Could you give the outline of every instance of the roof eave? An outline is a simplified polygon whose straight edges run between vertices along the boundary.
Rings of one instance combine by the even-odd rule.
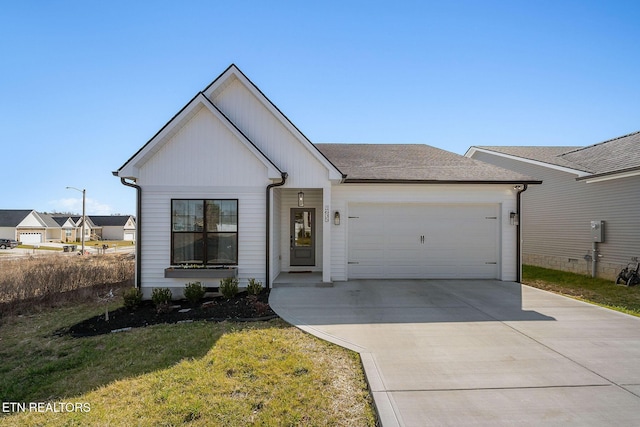
[[[542,184],[542,180],[415,180],[393,179],[372,179],[346,178],[343,183],[364,184],[503,184],[501,185],[530,184],[534,185],[538,184]]]

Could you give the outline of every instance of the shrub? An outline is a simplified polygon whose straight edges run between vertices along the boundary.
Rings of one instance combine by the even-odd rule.
[[[262,288],[262,283],[254,278],[250,278],[248,281],[247,290],[248,294],[251,295],[257,295],[261,292]]]
[[[238,284],[239,282],[237,278],[228,277],[223,279],[222,279],[220,283],[219,290],[225,298],[229,299],[235,296],[238,292]]]
[[[195,304],[203,298],[205,294],[205,289],[200,282],[191,282],[186,284],[184,291],[184,296],[191,304]]]
[[[152,291],[152,300],[155,304],[166,303],[168,304],[172,299],[172,293],[170,289],[166,288],[154,288]]]
[[[140,289],[136,288],[129,288],[123,292],[124,306],[129,309],[133,309],[137,307],[141,304],[143,295]]]

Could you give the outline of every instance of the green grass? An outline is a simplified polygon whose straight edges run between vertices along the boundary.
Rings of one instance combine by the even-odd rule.
[[[81,402],[89,405],[90,412],[0,414],[0,425],[177,425],[185,423],[196,426],[293,425],[345,425],[372,426],[376,423],[371,399],[357,354],[317,339],[279,320],[245,324],[200,322],[153,326],[120,333],[81,339],[55,335],[55,331],[91,316],[104,312],[104,306],[92,303],[73,307],[65,307],[29,315],[3,318],[0,327],[0,402]]]
[[[59,247],[55,247],[38,245],[37,250],[59,251],[63,251],[63,248]],[[24,245],[18,245],[17,248],[26,249],[34,249],[34,245],[26,245],[22,244]]]
[[[640,317],[640,286],[630,287],[616,285],[613,280],[601,279],[579,274],[526,265],[523,268],[523,275],[522,282],[527,285],[547,290],[630,314]]]

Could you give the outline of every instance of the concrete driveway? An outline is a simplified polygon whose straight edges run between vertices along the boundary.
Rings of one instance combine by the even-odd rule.
[[[285,320],[312,334],[360,353],[366,373],[383,426],[474,425],[551,425],[640,426],[640,319],[515,283],[485,280],[360,280],[336,283],[332,288],[304,287],[284,287],[271,290],[270,305]]]

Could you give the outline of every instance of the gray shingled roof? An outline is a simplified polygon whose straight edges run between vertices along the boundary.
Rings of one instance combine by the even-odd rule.
[[[580,148],[579,146],[478,146],[478,148],[518,157],[542,162],[574,169],[576,169],[576,165],[571,162],[560,157],[564,153]]]
[[[56,220],[51,214],[46,213],[42,213],[36,212],[38,216],[42,219],[47,227],[57,228],[61,225]]]
[[[130,216],[113,215],[109,216],[101,216],[89,215],[90,218],[96,226],[102,226],[100,227],[111,226],[122,226],[126,225],[127,221],[129,220]]]
[[[408,181],[425,182],[540,182],[535,179],[524,175],[427,145],[413,144],[314,144],[342,173],[347,175],[345,182],[395,181],[400,182]]]
[[[640,169],[640,131],[585,147],[557,146],[478,146],[478,148],[528,159],[565,167],[589,173],[593,175],[603,175],[631,170]]]
[[[25,219],[26,216],[30,214],[33,210],[0,210],[0,227],[16,227],[21,221]]]
[[[595,175],[605,174],[640,168],[640,132],[634,133],[593,145],[567,152],[560,156],[565,160],[584,168]]]

